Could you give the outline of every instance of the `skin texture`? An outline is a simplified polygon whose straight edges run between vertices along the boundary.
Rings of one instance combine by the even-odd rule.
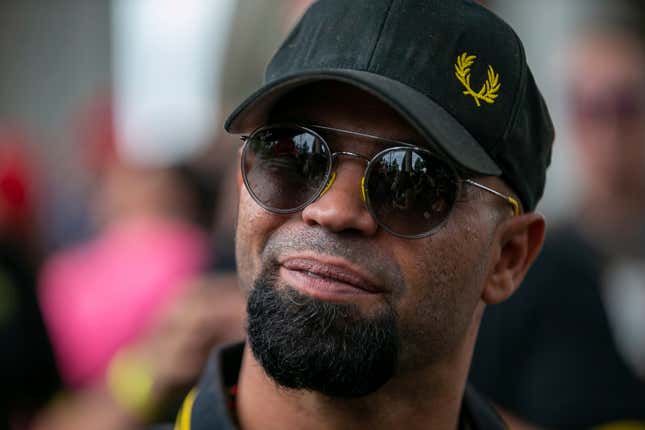
[[[240,285],[248,292],[261,272],[272,271],[276,288],[284,287],[292,279],[279,263],[294,256],[309,259],[324,265],[346,263],[363,273],[379,290],[374,294],[351,294],[337,300],[354,304],[365,319],[377,314],[387,306],[393,307],[397,314],[402,349],[395,375],[375,393],[352,400],[327,397],[315,392],[280,388],[266,375],[247,348],[240,377],[238,412],[243,428],[417,428],[453,429],[457,427],[460,405],[475,338],[485,304],[502,301],[514,291],[541,246],[544,230],[543,217],[533,213],[511,218],[511,207],[497,197],[469,189],[465,190],[448,221],[431,237],[415,240],[398,239],[379,228],[361,201],[359,184],[365,165],[353,160],[341,160],[336,167],[337,180],[326,194],[299,213],[288,215],[274,215],[260,208],[241,186],[236,248]],[[273,121],[292,120],[311,122],[419,144],[425,142],[402,118],[380,101],[357,89],[336,83],[323,83],[297,91],[274,109]],[[329,138],[333,150],[351,149],[369,157],[379,150],[372,141],[343,137]],[[508,188],[497,178],[477,178],[483,183],[508,194]]]

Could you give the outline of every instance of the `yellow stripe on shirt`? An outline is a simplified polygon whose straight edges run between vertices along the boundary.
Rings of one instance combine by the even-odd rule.
[[[174,428],[174,430],[191,430],[191,417],[193,406],[197,393],[197,389],[192,389],[186,397],[181,408],[176,421]]]

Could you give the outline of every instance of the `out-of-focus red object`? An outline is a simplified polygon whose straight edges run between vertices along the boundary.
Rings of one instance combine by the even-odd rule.
[[[28,151],[28,143],[25,134],[16,128],[4,127],[0,126],[0,231],[5,234],[10,234],[16,237],[24,236],[33,229],[35,193],[35,171],[32,160]]]

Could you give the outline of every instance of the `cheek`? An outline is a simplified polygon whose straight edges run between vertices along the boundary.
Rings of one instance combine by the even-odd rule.
[[[238,211],[238,220],[236,234],[236,254],[237,266],[241,287],[246,291],[251,288],[254,281],[257,276],[262,269],[261,252],[267,240],[272,232],[282,224],[284,223],[285,217],[272,214],[263,209],[254,202],[244,187],[241,187]]]
[[[438,294],[440,289],[449,293],[456,292],[466,294],[468,290],[472,290],[476,293],[481,285],[485,271],[486,262],[486,253],[490,245],[488,237],[481,229],[471,228],[462,226],[458,229],[445,229],[416,246],[400,250],[399,255],[407,255],[401,263],[411,295],[418,296]],[[409,245],[417,245],[412,241]]]
[[[446,229],[427,239],[423,245],[407,249],[398,249],[398,255],[407,255],[400,263],[406,280],[406,291],[397,306],[403,332],[424,351],[424,355],[437,353],[443,350],[451,349],[465,336],[472,321],[474,310],[479,302],[487,271],[489,243],[482,231],[463,227],[458,230]]]
[[[401,304],[421,312],[425,309],[453,313],[461,298],[478,295],[483,273],[480,253],[475,250],[480,249],[479,243],[454,241],[432,244],[437,246],[426,247],[410,254],[410,260],[403,268],[407,289]]]

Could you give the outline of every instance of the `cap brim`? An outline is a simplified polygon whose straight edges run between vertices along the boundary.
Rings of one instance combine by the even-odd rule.
[[[351,84],[368,92],[379,98],[401,114],[424,137],[438,145],[440,150],[464,168],[485,175],[501,175],[502,171],[492,159],[465,128],[451,115],[439,105],[425,95],[398,81],[379,75],[364,71],[341,69],[329,69],[325,70],[303,72],[278,79],[265,85],[249,97],[230,115],[225,124],[225,129],[231,133],[245,133],[265,124],[272,106],[281,98],[298,87],[320,81],[336,81]]]

